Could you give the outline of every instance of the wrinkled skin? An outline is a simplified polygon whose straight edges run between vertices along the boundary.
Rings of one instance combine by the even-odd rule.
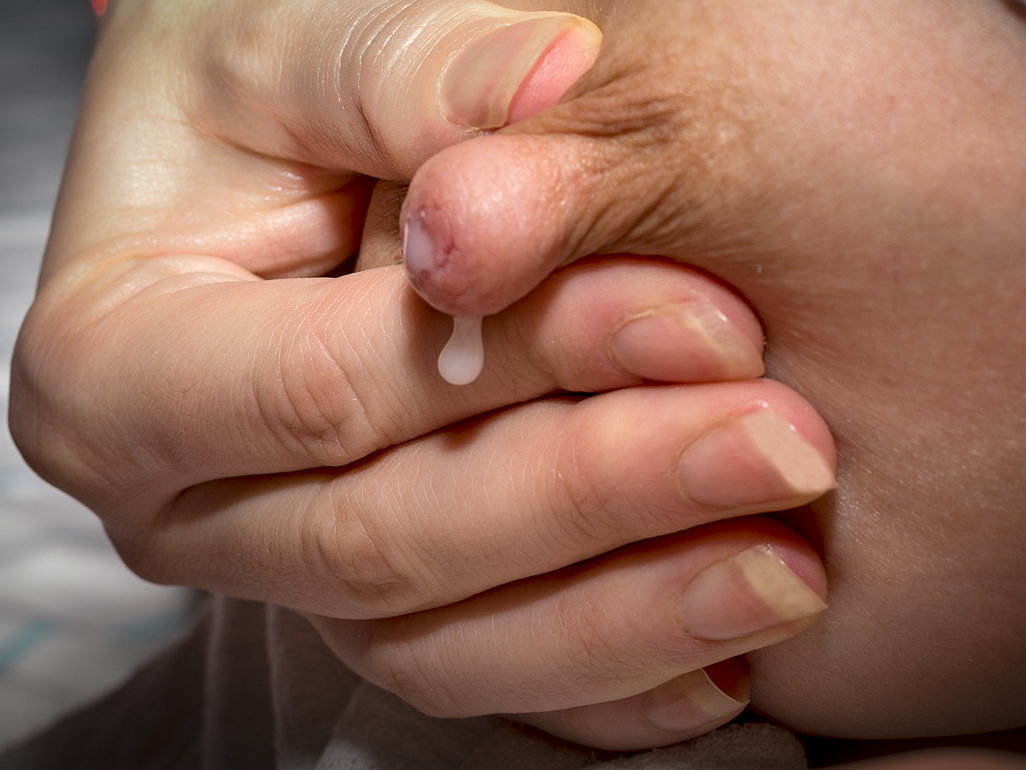
[[[436,245],[431,255],[406,255],[418,291],[440,310],[468,316],[493,312],[529,289],[554,266],[597,251],[651,254],[698,266],[729,283],[751,302],[767,330],[767,372],[806,396],[825,417],[839,445],[839,489],[807,511],[782,516],[821,549],[831,582],[831,609],[807,634],[750,655],[753,706],[801,731],[855,737],[955,734],[1017,727],[1026,723],[1026,527],[1026,314],[1026,19],[1021,6],[996,0],[911,0],[899,3],[826,2],[652,2],[609,15],[601,57],[559,106],[487,138],[446,150],[420,168],[404,208],[404,217],[418,218]]]
[[[438,386],[432,357],[446,334],[445,320],[412,297],[398,268],[331,281],[313,278],[335,268],[358,243],[367,190],[358,173],[405,180],[434,152],[475,133],[424,107],[417,85],[434,84],[448,53],[497,23],[476,4],[427,40],[414,7],[437,19],[445,3],[355,3],[121,3],[108,11],[44,265],[43,288],[20,337],[12,386],[12,431],[34,467],[96,509],[125,559],[143,575],[296,606],[316,615],[328,641],[350,664],[427,711],[447,716],[508,710],[571,740],[603,735],[615,747],[641,747],[686,738],[641,726],[638,694],[678,673],[795,635],[806,622],[714,648],[682,638],[666,609],[696,571],[755,543],[769,542],[817,593],[826,587],[816,554],[791,531],[766,518],[705,525],[737,511],[695,510],[663,484],[637,483],[710,425],[770,402],[828,459],[833,447],[824,425],[797,391],[767,383],[647,389],[606,356],[608,330],[661,292],[711,303],[757,340],[756,323],[731,291],[679,267],[625,260],[567,270],[489,324],[490,378],[461,393]],[[489,262],[452,262],[451,285],[417,279],[435,305],[493,313],[530,289],[555,266],[596,251],[654,254],[701,266],[746,294],[767,330],[771,373],[814,401],[841,442],[843,488],[807,514],[784,515],[822,551],[834,582],[830,611],[804,637],[750,657],[754,705],[791,725],[836,735],[933,734],[1021,725],[1021,558],[1022,339],[1016,323],[1023,277],[1016,201],[1022,201],[1022,20],[1003,4],[911,3],[865,10],[857,4],[670,3],[649,1],[620,18],[602,2],[571,8],[604,24],[606,43],[596,65],[559,107],[438,156],[421,169],[409,204],[457,208],[452,229]],[[683,526],[700,528],[527,583],[505,584]],[[533,627],[572,643],[532,670],[509,667],[510,649],[535,662]],[[616,390],[609,398],[543,400],[443,432],[457,421],[561,390]],[[670,413],[684,434],[580,431],[581,425],[660,423]],[[457,479],[514,478],[526,481],[512,489],[467,485],[474,495],[437,496]],[[721,361],[721,378],[757,376],[751,362]],[[511,610],[509,627],[472,621],[493,618],[491,600]],[[540,600],[555,615],[533,615],[523,592]],[[463,599],[493,585],[477,608]],[[513,523],[496,533],[489,516]]]
[[[357,672],[432,715],[451,717],[506,712],[565,738],[616,749],[644,748],[684,740],[728,721],[746,706],[749,678],[736,656],[801,632],[821,610],[826,587],[820,557],[793,530],[769,519],[738,516],[785,509],[811,501],[833,485],[835,446],[823,422],[807,402],[785,386],[762,380],[762,331],[743,299],[701,273],[660,261],[627,257],[571,267],[485,326],[490,368],[472,388],[454,389],[439,379],[434,362],[451,324],[414,295],[400,266],[351,274],[344,264],[359,242],[372,176],[406,180],[433,152],[480,133],[434,101],[445,89],[451,60],[518,22],[557,26],[555,65],[519,72],[531,82],[511,95],[506,118],[551,105],[594,59],[601,33],[583,18],[514,12],[486,2],[347,0],[165,2],[117,0],[104,16],[43,267],[40,291],[23,325],[13,358],[11,433],[33,468],[96,511],[125,562],[144,577],[279,604],[305,612],[334,651]],[[677,611],[679,596],[707,570],[755,548],[810,601],[800,614],[774,615],[742,585],[722,580],[720,605],[752,607],[751,624],[727,637],[694,634]],[[791,486],[763,456],[729,442],[703,499],[692,499],[675,469],[684,453],[721,427],[730,437],[741,419],[776,412],[777,440],[800,445],[821,471],[815,486]],[[614,333],[630,320],[665,306],[716,322],[713,337],[681,324],[673,335],[676,368],[665,387],[641,386],[664,356],[634,356],[629,366],[612,354]],[[672,713],[655,723],[650,710],[669,700]]]

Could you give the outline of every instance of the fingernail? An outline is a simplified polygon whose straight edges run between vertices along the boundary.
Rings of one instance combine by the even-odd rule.
[[[473,41],[463,49],[447,70],[443,78],[439,95],[441,110],[451,122],[477,129],[497,128],[506,124],[510,105],[520,86],[528,77],[544,53],[565,32],[586,26],[584,20],[571,16],[559,15],[531,19],[500,28]]]
[[[778,412],[769,408],[762,408],[717,426],[686,449],[678,464],[678,478],[681,493],[689,500],[704,505],[727,508],[778,502],[797,504],[810,501],[836,486],[834,472],[823,456]]]
[[[738,639],[786,623],[815,615],[826,609],[827,605],[767,545],[759,545],[710,566],[697,575],[683,591],[678,601],[677,610],[681,624],[691,637],[707,640]]]
[[[693,301],[664,305],[627,318],[610,336],[608,348],[609,357],[622,369],[632,375],[646,379],[674,382],[698,382],[757,377],[763,373],[762,357],[754,342],[731,322],[719,309],[707,302]]]
[[[736,700],[716,686],[704,670],[699,669],[678,677],[656,688],[649,692],[642,707],[643,714],[655,728],[669,732],[678,733],[694,730],[704,732],[703,728],[717,726],[743,711],[748,702]]]

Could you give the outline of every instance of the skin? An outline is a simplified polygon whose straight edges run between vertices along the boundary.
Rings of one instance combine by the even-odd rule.
[[[480,133],[442,113],[433,100],[453,53],[486,35],[537,17],[486,4],[464,4],[447,25],[430,24],[452,6],[441,2],[120,2],[107,8],[87,83],[36,299],[21,330],[13,362],[10,423],[18,447],[37,472],[96,511],[126,564],[148,580],[191,585],[305,611],[332,649],[355,670],[430,714],[449,717],[505,711],[563,737],[626,750],[669,744],[729,721],[747,699],[747,673],[732,658],[803,631],[815,614],[732,639],[693,637],[675,611],[680,594],[702,571],[754,547],[766,546],[813,596],[826,594],[822,564],[812,547],[786,526],[765,518],[730,519],[808,503],[831,485],[835,450],[827,428],[805,399],[780,384],[762,380],[760,324],[740,297],[699,272],[649,259],[630,258],[572,267],[486,325],[489,371],[470,389],[453,389],[438,378],[434,361],[450,322],[414,295],[400,266],[352,274],[344,264],[359,242],[372,176],[406,180],[433,152]],[[769,407],[828,471],[819,489],[796,491],[742,452],[724,458],[720,493],[732,493],[742,478],[756,496],[743,505],[696,502],[676,480],[676,465],[687,449],[714,430]],[[612,334],[630,319],[673,302],[714,311],[736,340],[728,351],[685,329],[676,338],[684,368],[673,386],[641,386],[656,359],[623,367],[610,353]],[[713,719],[691,709],[669,727],[646,718],[648,692],[705,666],[736,702]],[[510,102],[513,113],[551,103],[593,60],[597,31],[577,18],[554,44],[561,63]]]
[[[709,301],[755,341],[758,326],[735,295],[702,275],[649,260],[586,265],[558,273],[543,289],[487,324],[492,377],[459,393],[438,385],[432,355],[447,334],[447,323],[412,296],[398,268],[321,281],[358,243],[367,191],[355,174],[405,179],[438,149],[475,134],[467,127],[418,110],[412,84],[435,83],[448,53],[482,32],[473,13],[452,23],[453,38],[423,40],[415,15],[385,36],[374,4],[279,6],[230,3],[148,4],[124,0],[110,9],[87,91],[37,299],[18,341],[12,386],[12,431],[34,468],[96,509],[128,564],[151,579],[202,586],[306,609],[344,660],[428,712],[447,716],[506,710],[570,740],[604,735],[612,747],[644,747],[688,737],[696,725],[661,733],[639,722],[638,695],[681,672],[775,642],[806,627],[807,620],[738,641],[710,644],[683,637],[668,608],[698,571],[755,544],[769,543],[802,580],[822,595],[825,579],[815,552],[791,530],[765,518],[713,523],[744,511],[695,508],[675,497],[665,470],[692,436],[768,402],[830,462],[833,446],[824,424],[796,392],[772,383],[630,388],[583,401],[556,397],[460,425],[458,421],[558,391],[605,391],[638,384],[644,373],[623,371],[607,355],[608,335],[623,319],[667,298]],[[778,666],[752,657],[762,708],[785,719],[800,691],[821,695],[831,675]],[[533,607],[549,611],[540,625],[586,647],[588,654],[554,655],[535,669],[509,666],[511,629],[526,629],[512,652],[537,658]],[[350,105],[363,120],[346,122],[333,109],[332,63],[348,56],[350,81],[376,97]],[[515,467],[527,483],[510,491],[475,488],[455,501],[437,497],[461,472],[482,478]],[[682,418],[676,434],[623,435],[582,432],[581,426],[658,421],[669,412]],[[614,241],[594,212],[580,221],[595,245],[578,244],[582,255]],[[837,553],[812,515],[791,516],[831,558]],[[559,108],[526,123],[537,136],[559,130]],[[468,523],[455,555],[444,550],[454,531],[437,513]],[[593,494],[638,478],[652,472],[634,496]],[[722,361],[721,377],[756,377],[760,368]],[[498,578],[463,561],[467,552],[506,570]],[[780,314],[763,316],[773,344],[787,327]],[[526,509],[529,518],[497,531],[492,522]],[[544,486],[553,479],[573,481],[578,495]],[[541,217],[538,233],[559,233],[559,222]],[[695,525],[693,529],[634,547],[630,543]],[[786,379],[786,356],[774,352],[773,371]],[[996,559],[986,564],[992,581],[1008,566]],[[497,606],[508,610],[509,627],[493,623]],[[553,267],[546,264],[522,284],[528,289]],[[649,3],[637,21],[662,21]],[[534,560],[506,559],[538,548],[547,545]],[[540,692],[538,698],[509,702],[510,693]],[[623,247],[653,254],[641,237]],[[639,463],[610,478],[625,456]],[[774,284],[782,301],[793,273]],[[464,450],[440,463],[438,447]],[[521,457],[553,459],[524,470]],[[602,22],[604,7],[577,9]],[[825,647],[818,641],[810,658],[820,666]],[[403,88],[380,88],[386,73]],[[501,268],[516,276],[517,255]],[[544,580],[515,580],[549,570]],[[573,607],[620,610],[589,614]]]
[[[767,372],[809,398],[829,423],[840,450],[839,489],[810,508],[781,516],[813,542],[824,556],[831,585],[831,609],[807,634],[750,655],[753,706],[803,732],[858,738],[949,735],[1012,728],[1026,724],[1026,606],[1021,599],[1026,577],[1026,470],[1024,466],[1026,339],[1020,320],[1026,279],[1026,140],[1026,19],[1019,5],[995,0],[897,3],[640,2],[606,19],[600,59],[558,106],[492,136],[442,152],[416,174],[402,215],[423,221],[438,250],[410,268],[421,295],[446,312],[467,315],[495,312],[554,267],[597,252],[652,254],[704,268],[749,299],[767,330]]]

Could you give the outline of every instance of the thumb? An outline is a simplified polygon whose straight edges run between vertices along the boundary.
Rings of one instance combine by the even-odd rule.
[[[408,179],[426,158],[459,140],[507,124],[555,103],[594,61],[602,36],[589,20],[565,13],[517,11],[479,0],[454,4],[437,0],[393,3],[371,0],[328,2],[309,0],[298,4],[274,5],[234,39],[206,48],[220,52],[209,62],[233,107],[246,113],[235,124],[245,135],[240,142],[275,157],[286,156],[327,169],[359,172],[381,178]],[[246,53],[259,40],[261,54]]]

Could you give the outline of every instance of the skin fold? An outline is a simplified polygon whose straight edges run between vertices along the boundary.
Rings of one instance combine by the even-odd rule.
[[[737,655],[799,633],[821,613],[826,586],[819,556],[792,529],[764,518],[736,518],[806,504],[834,485],[835,454],[830,432],[806,400],[784,386],[762,380],[762,331],[747,305],[723,285],[693,270],[637,256],[571,267],[485,326],[489,370],[469,389],[442,383],[434,363],[450,322],[415,296],[400,266],[350,274],[347,261],[360,242],[372,177],[406,179],[438,149],[482,134],[462,116],[492,115],[492,77],[477,81],[482,101],[438,102],[482,44],[528,40],[537,50],[487,52],[499,81],[515,73],[509,112],[538,109],[575,80],[597,55],[598,29],[580,17],[447,2],[117,2],[104,14],[41,276],[40,291],[22,327],[12,367],[11,431],[26,459],[41,475],[94,509],[126,564],[145,578],[274,603],[307,613],[333,651],[356,671],[430,714],[447,717],[507,712],[560,736],[613,749],[649,748],[704,733],[744,709],[749,685]],[[624,349],[618,333],[635,321],[668,311],[670,320]],[[662,346],[670,342],[678,363],[668,372]],[[749,575],[777,588],[759,594]],[[722,614],[714,608],[737,605],[752,611]]]
[[[809,508],[782,516],[821,549],[831,581],[831,610],[804,635],[750,655],[753,707],[801,731],[849,737],[935,736],[1012,728],[1026,722],[1026,622],[1023,512],[1026,508],[1023,298],[1026,182],[1026,28],[1021,7],[1004,2],[646,3],[606,18],[601,57],[558,106],[494,135],[441,152],[418,171],[403,210],[404,227],[415,221],[434,243],[434,252],[405,255],[413,282],[429,302],[447,312],[470,315],[495,311],[554,267],[597,252],[652,254],[701,267],[737,289],[750,302],[767,330],[767,373],[810,399],[828,422],[839,446],[839,488]]]
[[[674,743],[730,719],[691,713],[668,727],[646,711],[691,672],[747,654],[753,707],[799,730],[864,737],[940,735],[1023,725],[1023,565],[1022,378],[1026,344],[1021,333],[1024,55],[1021,15],[1003,2],[906,4],[639,2],[622,15],[611,2],[514,8],[471,2],[168,2],[118,0],[104,16],[35,302],[24,324],[13,361],[10,428],[22,452],[41,475],[94,508],[125,561],[142,576],[280,604],[306,612],[334,651],[357,671],[438,717],[506,712],[567,739],[631,749]],[[437,102],[455,58],[484,36],[566,11],[583,14],[603,31],[576,18],[544,43],[570,64],[549,71],[532,103],[540,112],[498,131],[467,123]],[[818,601],[831,581],[830,608],[732,639],[697,637],[674,609],[706,571],[767,550]],[[434,364],[450,324],[411,289],[402,266],[350,273],[346,262],[360,243],[394,257],[401,229],[364,225],[373,177],[412,182],[399,227],[416,213],[444,246],[444,264],[413,273],[420,294],[442,311],[484,314],[488,366],[480,381],[460,390],[439,382]],[[680,328],[674,344],[700,365],[672,378],[652,376],[667,356],[615,357],[612,339],[626,322],[668,306],[698,309],[734,342]],[[838,490],[795,488],[766,455],[744,454],[739,424],[769,409],[779,439],[832,472],[838,448]],[[717,492],[727,498],[748,479],[756,499],[717,505],[690,498],[675,469],[703,438],[728,428]],[[746,671],[717,679],[738,705],[747,697]],[[538,638],[557,630],[549,656],[537,656]],[[576,81],[559,105],[543,103]]]

